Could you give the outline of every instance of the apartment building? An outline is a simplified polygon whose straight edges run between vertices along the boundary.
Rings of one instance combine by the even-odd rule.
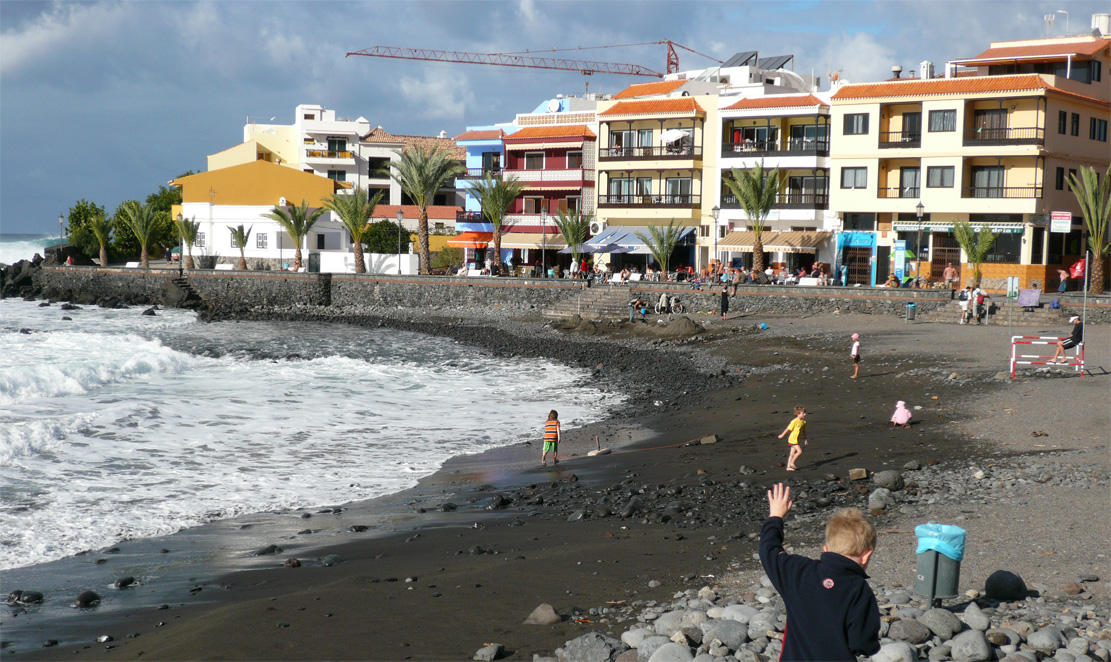
[[[831,97],[833,179],[829,205],[841,218],[835,261],[847,267],[849,283],[875,285],[890,274],[920,274],[935,281],[949,262],[970,277],[967,260],[953,237],[953,223],[964,221],[1000,233],[981,270],[989,285],[996,286],[1008,276],[1019,276],[1022,288],[1039,281],[1043,288],[1057,286],[1057,267],[1070,265],[1081,257],[1082,221],[1077,203],[1067,185],[1067,177],[1085,165],[1105,173],[1109,162],[1107,127],[1111,114],[1111,89],[1106,78],[1111,58],[1111,40],[1102,35],[994,43],[975,57],[949,61],[942,77],[934,77],[931,63],[922,63],[922,77],[896,78],[885,82],[842,85]],[[1067,235],[1049,232],[1050,212],[1072,213],[1072,229]]]

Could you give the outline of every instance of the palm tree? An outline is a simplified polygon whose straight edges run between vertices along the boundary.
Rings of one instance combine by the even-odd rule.
[[[526,186],[514,177],[501,178],[488,174],[483,179],[472,182],[469,192],[477,199],[484,215],[492,225],[495,260],[500,265],[501,251],[501,238],[504,219],[510,207]]]
[[[668,263],[671,255],[683,234],[684,227],[675,225],[675,219],[671,219],[668,226],[660,226],[652,225],[647,227],[648,235],[638,231],[634,233],[647,247],[662,269],[662,275],[665,279],[668,272]]]
[[[360,188],[356,188],[351,194],[347,195],[332,194],[325,203],[325,207],[336,215],[351,237],[352,242],[356,273],[366,273],[366,268],[363,256],[363,242],[370,228],[369,221],[377,205],[383,197],[384,191],[379,191],[372,197],[368,199],[368,192]]]
[[[100,250],[100,267],[108,267],[108,252],[107,247],[110,242],[112,233],[115,228],[115,218],[108,218],[103,211],[98,209],[93,212],[88,219],[87,228],[93,235],[99,244]]]
[[[241,224],[235,227],[231,226],[227,226],[231,233],[232,238],[240,252],[240,259],[237,264],[236,268],[240,270],[247,270],[247,265],[245,259],[245,247],[249,239],[253,226],[244,230],[244,226]]]
[[[585,242],[589,233],[590,225],[593,219],[593,215],[589,213],[584,214],[580,212],[569,213],[564,210],[559,210],[554,221],[570,250],[575,263],[578,263],[582,250],[582,246]]]
[[[191,248],[196,242],[198,236],[200,224],[194,219],[180,218],[174,221],[174,227],[180,239],[185,246],[187,255],[185,263],[185,268],[191,270],[195,268],[194,261],[191,252]]]
[[[270,212],[263,216],[276,221],[291,238],[295,245],[294,271],[299,271],[302,265],[301,245],[313,226],[328,209],[321,207],[310,212],[304,197],[300,206],[290,205],[288,209],[276,204]]]
[[[465,172],[465,168],[457,161],[451,159],[446,150],[438,148],[427,148],[419,146],[412,146],[402,151],[399,161],[391,163],[390,177],[399,184],[402,190],[418,209],[418,234],[420,245],[420,274],[428,274],[430,270],[430,258],[427,208],[431,205],[438,190],[459,174]]]
[[[764,272],[764,262],[762,236],[768,214],[781,188],[782,179],[777,168],[767,172],[761,163],[750,169],[732,169],[732,177],[722,180],[735,196],[748,218],[749,226],[754,235],[753,258],[753,267],[758,272]]]
[[[1102,294],[1104,290],[1103,258],[1111,252],[1111,237],[1108,233],[1108,223],[1111,212],[1111,168],[1110,166],[1101,181],[1093,167],[1085,167],[1080,169],[1080,178],[1074,173],[1070,178],[1069,185],[1080,206],[1082,215],[1088,232],[1089,247],[1092,251],[1094,260],[1091,266],[1090,294]]]
[[[973,280],[975,285],[979,287],[982,277],[980,266],[998,235],[985,226],[975,228],[965,221],[954,222],[953,232],[955,237],[967,256],[969,262],[973,267]]]
[[[149,268],[149,247],[161,229],[161,223],[158,215],[151,204],[141,204],[133,200],[121,204],[117,211],[117,216],[121,217],[138,241],[141,249],[140,264],[142,268]]]

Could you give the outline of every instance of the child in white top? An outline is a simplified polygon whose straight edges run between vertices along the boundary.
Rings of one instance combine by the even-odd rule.
[[[854,379],[858,378],[860,357],[860,349],[859,334],[853,333],[851,337],[853,341],[851,352],[851,357],[853,362],[854,370],[852,377]]]

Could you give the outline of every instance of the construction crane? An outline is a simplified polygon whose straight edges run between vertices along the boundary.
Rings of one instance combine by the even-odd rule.
[[[515,53],[482,53],[405,48],[385,46],[375,46],[361,51],[349,52],[345,56],[353,55],[371,57],[463,63],[573,71],[577,71],[585,75],[592,75],[596,73],[641,76],[660,78],[666,75],[640,65],[543,57],[536,56],[530,51]],[[721,63],[721,61],[669,40],[612,46],[583,47],[564,49],[552,49],[543,53],[665,44],[667,48],[666,70],[668,74],[679,72],[679,61],[675,46]]]

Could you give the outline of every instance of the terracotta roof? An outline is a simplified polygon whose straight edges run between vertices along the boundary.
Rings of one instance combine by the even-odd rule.
[[[1063,59],[1070,55],[1092,56],[1111,45],[1111,40],[1098,38],[1087,41],[1080,41],[993,47],[969,59],[955,60],[955,62],[966,63],[981,61],[995,61],[1016,59],[1054,58]]]
[[[371,221],[384,217],[389,220],[396,220],[396,214],[399,208],[403,211],[403,217],[407,219],[416,219],[419,215],[419,208],[414,205],[387,205],[379,204],[375,208]],[[450,220],[455,220],[457,212],[462,211],[460,206],[429,206],[427,210],[429,219]]]
[[[362,142],[379,143],[389,143],[401,145],[405,147],[420,146],[427,148],[436,148],[447,151],[450,159],[462,161],[466,159],[466,151],[464,147],[457,145],[454,139],[400,134],[391,134],[379,126],[362,136]]]
[[[786,95],[747,99],[743,99],[725,108],[726,110],[736,109],[740,110],[746,109],[787,108],[794,107],[825,106],[829,105],[813,95],[807,95]]]
[[[495,140],[500,139],[507,134],[501,129],[494,129],[490,130],[469,130],[453,138],[457,141],[480,140]]]
[[[613,99],[623,99],[666,94],[673,91],[684,84],[687,80],[676,80],[674,81],[661,81],[637,84],[633,84],[615,95]]]
[[[892,97],[906,97],[1006,92],[1045,91],[1062,96],[1094,103],[1105,107],[1111,105],[1106,101],[1053,87],[1038,74],[1024,74],[1005,76],[982,76],[952,79],[908,80],[890,82],[846,85],[833,95],[832,99],[841,100]]]
[[[693,98],[687,97],[656,99],[620,102],[598,115],[638,115],[670,113],[701,113],[705,112]]]
[[[527,127],[505,136],[506,140],[570,137],[581,138],[596,138],[596,134],[587,126],[583,125],[548,125]]]

